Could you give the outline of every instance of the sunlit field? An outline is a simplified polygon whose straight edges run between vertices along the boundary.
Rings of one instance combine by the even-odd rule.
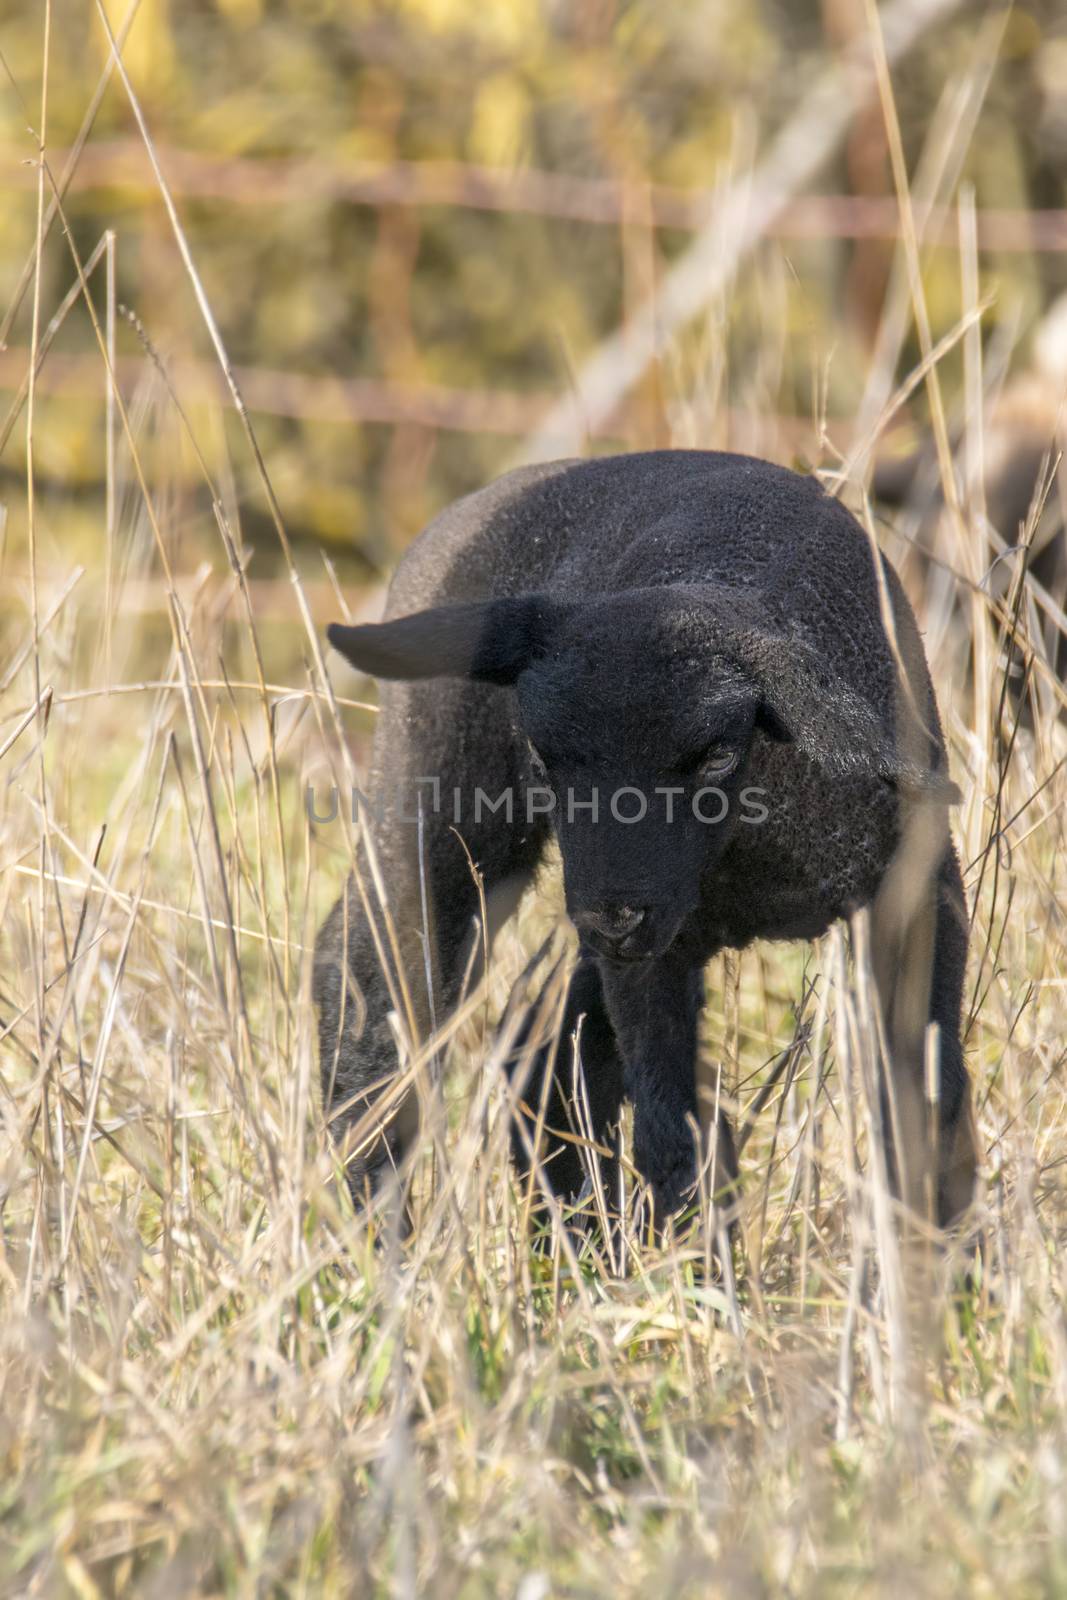
[[[447,7],[264,8],[235,0],[193,24],[148,6],[110,19],[131,57],[117,66],[97,7],[70,0],[17,19],[7,80],[0,443],[0,1594],[314,1596],[1042,1596],[1067,1592],[1067,1076],[1067,978],[1063,564],[1055,351],[1054,160],[1030,196],[987,187],[995,129],[1023,112],[1023,65],[1051,38],[1067,81],[1067,38],[1036,7],[1009,17],[941,2],[815,13],[800,80],[791,82],[786,20],[694,4],[664,44],[645,8],[575,9],[573,26],[516,3],[481,25]],[[502,1063],[530,1012],[551,1026],[573,950],[551,864],[439,1036],[408,1041],[401,1067],[424,1107],[408,1237],[354,1212],[320,1098],[309,972],[314,935],[356,857],[351,815],[315,820],[365,772],[376,692],[325,646],[328,620],[376,615],[388,569],[425,516],[520,459],[667,444],[747,448],[822,475],[897,565],[919,615],[962,801],[952,814],[973,924],[964,1015],[982,1162],[981,1196],[956,1237],[902,1227],[877,1148],[879,1045],[862,919],[810,946],[766,944],[711,964],[700,1076],[740,1129],[743,1207],[732,1245],[710,1208],[661,1246],[630,1225],[618,1255],[538,1210],[507,1160],[511,1102]],[[329,314],[344,322],[349,267],[307,194],[350,159],[383,188],[362,334],[330,365]],[[880,223],[856,243],[848,294],[881,284],[856,324],[822,247],[842,207],[803,205],[859,178],[842,168],[852,96],[885,158]],[[454,103],[468,28],[498,73],[466,146],[434,145],[422,89],[438,48]],[[511,79],[534,104],[597,105],[620,171],[567,170],[567,141],[520,139]],[[695,68],[659,144],[626,114],[629,70],[645,96],[716,26],[731,76],[701,92]],[[319,99],[363,131],[278,132],[239,73],[243,38],[296,122]],[[232,193],[191,199],[180,139],[226,156]],[[334,29],[377,75],[348,109],[326,68]],[[1023,437],[1030,452],[1019,514],[1005,521],[1003,456]],[[138,176],[80,180],[117,128]],[[298,294],[275,259],[289,227],[299,261],[321,248],[314,285]],[[178,75],[203,48],[205,109],[190,134]],[[515,252],[511,343],[487,299]],[[740,113],[757,62],[785,99]],[[275,184],[269,239],[238,182]],[[917,489],[884,487],[909,450]],[[1004,231],[1042,207],[1029,247]],[[433,234],[417,271],[419,210]],[[242,304],[242,249],[257,263]]]

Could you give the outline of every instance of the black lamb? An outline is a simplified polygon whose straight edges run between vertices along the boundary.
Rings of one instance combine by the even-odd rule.
[[[464,980],[480,904],[468,850],[494,903],[512,908],[554,833],[561,850],[567,911],[581,938],[561,1037],[584,1015],[580,1047],[594,1134],[602,1141],[616,1128],[624,1095],[633,1103],[633,1154],[661,1221],[686,1203],[698,1172],[696,1046],[705,965],[713,954],[761,939],[814,939],[837,919],[869,906],[870,950],[893,1076],[882,1106],[891,1173],[902,1197],[921,1208],[931,1180],[939,1222],[947,1225],[972,1199],[976,1156],[960,1026],[968,923],[946,806],[955,795],[920,635],[897,576],[850,513],[814,480],[750,457],[700,451],[661,451],[519,469],[447,508],[401,559],[382,624],[330,627],[330,642],[358,668],[383,680],[365,820],[372,830],[419,1023],[441,1022]],[[339,1133],[366,1116],[399,1068],[380,932],[352,881],[318,934],[314,978],[324,1090]],[[370,1195],[387,1166],[401,1166],[415,1127],[414,1098],[384,1101],[379,1131],[349,1162],[353,1194]],[[526,1082],[520,1115],[547,1106],[543,1172],[561,1199],[579,1191],[584,1171],[576,1145],[551,1134],[570,1125],[561,1088]],[[933,1116],[924,1078],[928,1036],[937,1039],[939,1083]],[[719,1118],[720,1171],[736,1172],[729,1126]],[[512,1140],[519,1165],[526,1168],[532,1122]],[[568,1049],[555,1055],[569,1087]],[[534,1072],[552,1070],[545,1048]]]

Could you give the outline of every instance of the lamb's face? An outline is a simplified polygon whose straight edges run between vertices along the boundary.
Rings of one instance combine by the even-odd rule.
[[[532,778],[557,796],[554,817],[561,847],[568,911],[586,944],[602,956],[622,961],[646,959],[666,952],[698,902],[701,883],[712,871],[734,828],[745,819],[744,780],[760,696],[742,669],[714,648],[686,615],[660,613],[653,605],[618,602],[586,608],[553,638],[550,648],[519,677],[517,688],[523,727],[530,744]]]

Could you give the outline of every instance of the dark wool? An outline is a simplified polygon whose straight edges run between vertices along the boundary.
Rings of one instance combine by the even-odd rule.
[[[395,795],[431,775],[440,779],[441,810],[426,809],[423,838],[436,1022],[454,1002],[468,963],[480,899],[447,799],[457,787],[466,798],[460,830],[499,916],[513,908],[554,832],[562,853],[567,909],[583,940],[562,1037],[582,1018],[582,1057],[596,1135],[608,1137],[625,1095],[633,1102],[635,1163],[651,1184],[660,1218],[682,1205],[695,1177],[696,1040],[705,965],[713,953],[761,938],[814,938],[857,909],[870,906],[871,960],[885,1019],[894,1094],[882,1096],[892,1172],[916,1205],[932,1158],[940,1220],[948,1221],[970,1201],[975,1161],[959,1027],[967,931],[960,872],[946,824],[951,788],[937,709],[915,620],[896,575],[852,515],[813,480],[753,458],[710,452],[666,451],[521,469],[454,504],[433,522],[400,561],[383,624],[330,628],[330,641],[357,667],[384,680],[369,788],[374,836],[420,1025],[428,1024],[417,830],[395,816]],[[318,935],[314,978],[324,1088],[338,1134],[362,1118],[397,1069],[390,990],[361,895],[352,880]],[[409,1096],[349,1165],[353,1193],[365,1196],[410,1144],[415,1110]],[[931,1156],[922,1081],[926,1022],[940,1024],[939,1149]],[[582,1167],[573,1145],[547,1138],[546,1167],[553,1190],[566,1197],[581,1187]],[[523,795],[531,784],[583,801],[599,790],[599,814],[579,805],[527,821]],[[624,785],[649,798],[647,816],[627,825],[610,814],[609,797]],[[718,825],[694,818],[692,796],[712,786],[725,794],[728,814]],[[470,806],[476,788],[492,798],[513,787],[515,820]],[[741,795],[760,789],[767,819],[747,826]],[[567,1109],[551,1085],[547,1126],[567,1126]],[[528,1129],[515,1131],[516,1159],[525,1166]],[[733,1145],[723,1119],[719,1146],[730,1169]],[[656,788],[675,790],[669,823]],[[542,1102],[536,1080],[522,1090],[528,1107]]]

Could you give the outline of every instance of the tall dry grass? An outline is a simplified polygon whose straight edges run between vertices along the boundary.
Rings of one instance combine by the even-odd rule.
[[[967,1036],[985,1173],[972,1231],[948,1247],[903,1243],[875,1141],[877,1042],[861,924],[808,947],[762,947],[712,964],[704,1075],[745,1128],[741,1234],[720,1275],[710,1271],[713,1218],[661,1249],[629,1230],[619,1263],[552,1223],[544,1249],[531,1248],[530,1198],[506,1163],[510,1101],[499,1062],[527,1005],[550,1022],[562,971],[551,899],[524,909],[456,1023],[405,1050],[427,1112],[415,1183],[417,1228],[406,1242],[353,1216],[319,1104],[307,973],[314,930],[352,861],[352,828],[309,821],[304,790],[351,782],[373,713],[332,689],[308,605],[298,646],[259,628],[235,507],[172,388],[161,391],[202,471],[219,533],[216,562],[189,575],[145,469],[145,416],[107,384],[114,353],[114,273],[90,280],[54,205],[76,305],[91,312],[112,409],[99,563],[70,574],[34,498],[35,361],[17,420],[28,433],[26,542],[5,551],[5,576],[24,603],[0,655],[0,1581],[6,1594],[476,1595],[1053,1594],[1067,1589],[1067,1328],[1059,1257],[1067,1135],[1062,696],[1048,653],[1066,619],[1026,570],[1027,530],[1007,549],[982,517],[984,376],[971,208],[963,198],[959,329],[937,348],[922,309],[921,249],[898,160],[906,244],[868,392],[868,429],[834,481],[850,496],[887,416],[909,307],[924,333],[924,363],[905,385],[928,384],[946,497],[923,553],[869,516],[872,535],[900,562],[918,598],[963,804],[955,820],[973,918]],[[173,231],[223,370],[227,354],[174,208]],[[52,313],[31,260],[32,351],[44,355]],[[302,587],[250,424],[247,436],[299,601]],[[965,379],[957,405],[940,388],[943,359],[962,343]],[[953,173],[942,148],[919,176],[934,198]],[[161,600],[155,616],[123,603],[148,575]],[[700,410],[681,407],[678,440],[700,443]],[[39,241],[57,191],[41,165]],[[557,940],[531,976],[524,963],[548,935]]]

